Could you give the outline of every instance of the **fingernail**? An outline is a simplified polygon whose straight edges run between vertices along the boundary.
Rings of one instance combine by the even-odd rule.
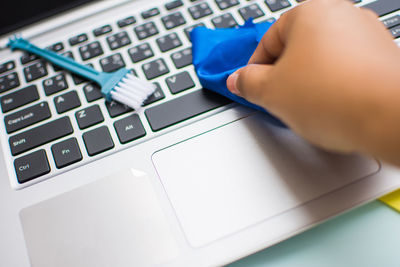
[[[240,93],[238,89],[237,88],[237,80],[238,76],[239,76],[237,72],[235,72],[229,76],[227,80],[227,87],[230,92],[234,94],[239,95]]]

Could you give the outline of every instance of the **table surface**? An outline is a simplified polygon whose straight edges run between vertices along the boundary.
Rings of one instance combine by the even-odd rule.
[[[400,214],[379,201],[373,201],[344,214],[334,218],[303,233],[264,250],[233,263],[228,266],[233,267],[255,266],[292,267],[300,267],[304,266],[311,267],[338,267],[356,267],[360,266],[365,267],[374,267],[379,266],[392,267],[400,267],[400,261],[399,245],[400,239]]]

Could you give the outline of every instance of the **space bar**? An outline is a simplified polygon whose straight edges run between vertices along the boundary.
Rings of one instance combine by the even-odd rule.
[[[400,1],[398,0],[380,0],[369,3],[361,7],[373,10],[379,17],[383,16],[395,11],[400,10]]]
[[[203,113],[225,105],[232,102],[230,100],[213,92],[202,89],[172,100],[153,107],[146,110],[145,114],[153,131],[158,131],[165,128]]]

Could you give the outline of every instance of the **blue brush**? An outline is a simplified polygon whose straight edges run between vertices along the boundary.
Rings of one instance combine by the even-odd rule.
[[[39,56],[60,67],[87,79],[97,83],[101,86],[101,91],[105,99],[108,101],[114,100],[137,110],[141,107],[144,101],[155,91],[156,87],[154,84],[139,79],[129,72],[131,71],[124,68],[112,73],[99,72],[92,68],[79,63],[67,57],[58,54],[52,51],[39,48],[21,37],[16,36],[9,39],[7,46],[13,50],[18,49],[26,51]]]

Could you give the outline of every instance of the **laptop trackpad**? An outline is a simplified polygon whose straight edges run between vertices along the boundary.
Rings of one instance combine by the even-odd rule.
[[[376,161],[353,155],[339,155],[325,152],[317,149],[293,134],[290,130],[272,126],[264,119],[261,113],[218,128],[159,151],[153,155],[153,162],[173,206],[187,238],[192,246],[201,246],[256,223],[265,220],[348,184],[377,171],[379,167]]]
[[[128,169],[107,177],[22,210],[20,215],[30,259],[32,266],[50,267],[75,266],[151,266],[164,263],[175,258],[178,254],[178,248],[151,184],[146,174]]]

